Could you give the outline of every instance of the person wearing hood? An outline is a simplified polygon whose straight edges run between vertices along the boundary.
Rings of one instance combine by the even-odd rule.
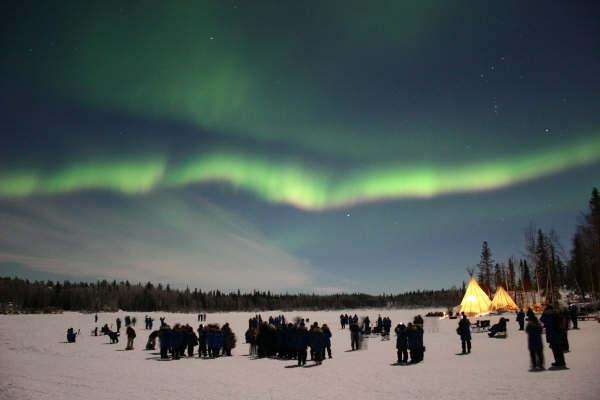
[[[519,326],[519,330],[522,331],[524,330],[525,320],[525,314],[522,308],[517,312],[516,319],[517,323],[518,321]]]
[[[319,327],[317,322],[314,322],[309,332],[309,341],[311,349],[312,358],[319,366],[322,362],[324,357],[324,335],[322,329]]]
[[[133,346],[135,337],[136,337],[136,333],[134,329],[131,325],[128,325],[126,329],[127,343],[125,350],[133,350]]]
[[[324,340],[324,347],[330,360],[332,358],[331,345],[331,340],[332,334],[327,324],[323,324],[321,329],[322,329]],[[324,350],[323,355],[324,356],[325,355],[325,351]]]
[[[462,354],[467,354],[471,352],[471,333],[470,329],[471,323],[463,311],[462,317],[459,321],[457,330],[457,334],[459,335],[461,340]]]
[[[396,328],[395,327],[395,332],[397,336],[396,345],[397,352],[398,364],[408,364],[408,340],[406,328],[405,324],[398,324]]]
[[[528,349],[530,354],[531,366],[532,371],[540,370],[544,370],[544,360],[543,347],[542,334],[543,330],[541,324],[535,316],[533,318],[529,318],[527,324],[526,331],[528,338]]]

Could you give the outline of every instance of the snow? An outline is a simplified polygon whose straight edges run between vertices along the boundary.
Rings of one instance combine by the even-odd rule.
[[[149,332],[143,329],[144,313],[130,313],[137,318],[135,351],[124,351],[125,340],[110,346],[107,336],[92,337],[93,314],[67,313],[60,315],[0,315],[0,341],[2,348],[0,359],[0,399],[160,399],[171,398],[219,400],[236,399],[336,399],[340,398],[381,399],[405,398],[410,399],[513,399],[517,396],[533,399],[600,399],[600,362],[600,324],[593,321],[580,323],[580,331],[569,331],[571,352],[566,355],[568,370],[529,373],[529,359],[525,334],[519,331],[511,314],[508,339],[490,339],[484,334],[473,334],[473,354],[459,357],[460,341],[455,332],[457,321],[425,318],[425,360],[422,364],[407,366],[392,366],[396,359],[395,338],[382,342],[379,337],[369,337],[367,350],[350,352],[349,331],[339,329],[339,315],[342,311],[361,316],[369,315],[374,322],[378,314],[390,316],[394,327],[398,322],[411,320],[417,313],[425,314],[426,310],[340,310],[324,312],[284,312],[288,319],[301,316],[320,323],[326,322],[332,329],[333,358],[314,368],[284,368],[296,362],[271,359],[249,359],[243,337],[251,313],[232,313],[208,314],[208,322],[230,323],[239,340],[233,357],[208,360],[195,358],[159,362],[156,353],[143,350]],[[198,326],[196,314],[152,313],[156,327],[160,316],[165,315],[168,323],[183,322]],[[64,344],[66,329],[71,326],[82,331],[75,344]],[[124,317],[126,313],[100,313],[98,327],[107,322],[113,325],[117,316]],[[552,360],[551,350],[545,347],[546,367]],[[262,313],[263,317],[277,313]],[[500,317],[491,317],[492,323]]]

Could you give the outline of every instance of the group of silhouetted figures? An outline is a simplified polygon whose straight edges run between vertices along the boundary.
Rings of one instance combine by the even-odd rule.
[[[578,329],[577,308],[573,305],[565,309],[556,309],[551,305],[547,305],[539,319],[530,307],[526,313],[521,309],[516,313],[516,320],[519,325],[519,331],[526,331],[532,371],[540,371],[545,369],[543,336],[545,333],[545,339],[553,353],[554,361],[551,366],[558,369],[567,367],[564,354],[570,352],[568,337],[568,331],[571,323],[573,329]],[[457,332],[460,336],[462,350],[462,354],[469,354],[471,350],[471,323],[464,312],[458,324]],[[501,317],[498,323],[491,326],[488,332],[488,337],[495,337],[500,333],[506,332],[508,319]]]
[[[331,340],[332,334],[327,324],[311,323],[309,319],[297,318],[293,321],[287,321],[284,315],[271,316],[266,321],[258,314],[249,319],[245,339],[249,347],[249,356],[257,358],[276,358],[297,361],[297,366],[306,366],[308,355],[319,366],[326,357],[332,358]],[[179,359],[186,356],[190,357],[213,358],[221,356],[231,356],[237,338],[227,322],[221,327],[216,323],[200,324],[196,331],[188,324],[174,324],[172,328],[162,316],[160,320],[160,329],[150,332],[145,350],[155,350],[158,343],[161,359]],[[572,329],[578,329],[577,308],[573,306],[563,310],[548,305],[539,319],[530,307],[525,313],[522,309],[515,314],[520,331],[526,331],[532,371],[545,370],[543,334],[554,356],[553,368],[566,368],[565,355],[569,351],[568,331],[572,323]],[[397,364],[415,364],[423,361],[425,349],[424,342],[423,318],[417,314],[411,323],[397,325],[394,330],[396,337]],[[340,323],[342,329],[349,327],[351,350],[361,350],[364,338],[378,333],[384,339],[389,338],[392,322],[390,318],[379,315],[373,328],[368,315],[359,321],[358,315],[341,314]],[[471,336],[474,325],[463,312],[455,332],[460,336],[462,354],[470,354],[472,350]],[[506,337],[508,318],[501,317],[497,323],[489,327],[487,333],[489,337]],[[116,330],[105,323],[99,331],[110,338],[111,343],[118,343],[122,324],[121,318],[116,318]],[[133,350],[136,318],[125,316],[127,343],[126,350]],[[70,327],[67,331],[67,342],[74,343],[79,332]],[[145,330],[152,330],[154,320],[146,314],[145,318]],[[206,314],[199,314],[199,320],[206,321]],[[98,326],[91,333],[98,336]],[[93,319],[98,323],[98,315]]]
[[[307,328],[310,323],[308,319],[299,318],[292,322],[288,322],[283,315],[269,317],[268,321],[262,321],[262,316],[258,315],[248,320],[248,328],[245,334],[246,341],[249,345],[249,355],[253,357],[262,358],[266,357],[293,360],[297,360],[297,366],[305,366],[310,353],[310,359],[318,365],[327,357],[332,359],[331,344],[332,333],[326,324],[319,326],[318,322],[314,322]]]
[[[188,324],[176,324],[172,327],[161,318],[161,324],[160,329],[153,331],[149,336],[146,346],[146,350],[156,350],[157,339],[160,350],[160,359],[165,360],[171,359],[177,360],[185,356],[193,358],[196,352],[194,348],[198,347],[197,352],[197,356],[201,358],[215,358],[221,356],[232,356],[232,350],[236,345],[236,338],[228,323],[226,323],[221,327],[217,324],[208,324],[204,325],[200,324],[196,331]]]
[[[424,357],[425,348],[423,339],[424,335],[423,325],[424,323],[423,318],[419,315],[414,317],[413,322],[406,325],[402,324],[398,324],[395,329],[396,336],[397,362],[399,364],[415,364],[423,361]]]

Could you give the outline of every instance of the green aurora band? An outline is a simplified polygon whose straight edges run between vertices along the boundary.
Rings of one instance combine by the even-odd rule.
[[[390,164],[340,172],[321,167],[307,166],[300,162],[287,160],[275,161],[254,155],[229,151],[219,151],[193,156],[182,162],[169,162],[167,157],[155,155],[124,160],[107,160],[68,164],[51,171],[34,170],[16,170],[0,173],[0,197],[7,198],[60,194],[93,189],[110,190],[129,195],[143,194],[151,191],[214,182],[225,182],[233,187],[245,190],[268,202],[291,205],[300,209],[318,211],[389,199],[426,198],[447,194],[490,190],[505,187],[600,161],[600,137],[596,136],[567,147],[542,150],[533,154],[526,154],[489,161],[458,165],[401,166]]]

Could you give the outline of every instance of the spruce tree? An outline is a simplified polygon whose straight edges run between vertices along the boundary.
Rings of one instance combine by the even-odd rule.
[[[488,294],[490,294],[492,282],[492,270],[494,262],[492,258],[492,254],[487,242],[488,241],[484,241],[482,245],[482,249],[481,254],[480,261],[478,265],[479,269],[479,274],[478,278],[481,286]]]
[[[508,261],[507,280],[508,291],[509,290],[515,290],[516,285],[516,281],[514,261],[513,257],[510,257]]]
[[[500,286],[505,287],[504,270],[505,269],[503,265],[498,263],[496,263],[494,267],[494,282],[496,291]]]
[[[532,283],[532,279],[530,271],[528,264],[526,260],[522,260],[521,278],[522,282],[523,290],[526,291],[530,291],[533,287]]]

